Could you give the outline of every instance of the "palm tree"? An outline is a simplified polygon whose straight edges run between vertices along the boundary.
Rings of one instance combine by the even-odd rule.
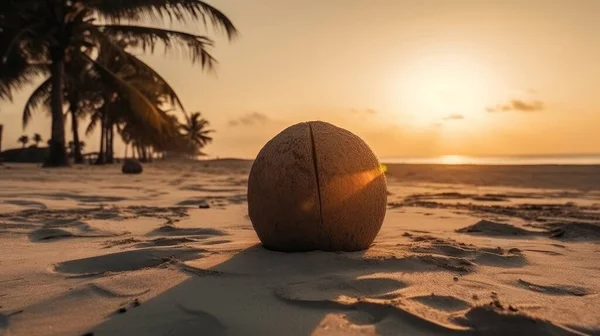
[[[65,144],[64,118],[63,113],[66,64],[73,61],[85,62],[91,67],[107,76],[115,75],[92,57],[102,49],[120,53],[125,57],[139,60],[113,41],[120,38],[128,41],[127,47],[133,47],[152,52],[159,43],[163,45],[166,51],[188,50],[192,63],[198,63],[205,68],[212,69],[216,61],[207,50],[214,42],[208,37],[166,29],[134,25],[149,18],[155,21],[168,19],[172,22],[204,22],[209,19],[215,28],[222,29],[231,40],[238,33],[232,22],[220,11],[202,0],[127,0],[1,0],[0,7],[0,98],[12,99],[12,91],[19,89],[40,75],[50,73],[47,83],[50,88],[50,104],[52,116],[51,138],[49,154],[44,167],[68,165]],[[139,92],[129,88],[138,105],[145,105],[152,111],[156,111]],[[113,76],[116,85],[128,87],[117,76]],[[107,24],[96,24],[96,18],[100,19]]]
[[[35,133],[32,139],[35,143],[35,147],[38,147],[39,143],[43,141],[41,135],[37,133]]]
[[[68,143],[68,147],[70,154],[69,156],[74,157],[75,157],[76,153],[76,148],[79,148],[82,152],[85,147],[85,142],[81,141],[77,144],[73,141],[69,141]]]
[[[20,142],[22,144],[22,148],[26,148],[25,147],[29,141],[29,137],[26,135],[22,135],[22,136],[18,138],[18,142]]]
[[[130,89],[115,86],[111,77],[104,77],[99,73],[88,85],[84,91],[89,91],[85,106],[93,106],[88,110],[91,118],[87,131],[88,134],[95,129],[97,125],[101,125],[100,150],[97,163],[112,163],[114,159],[114,139],[115,127],[121,135],[126,144],[133,139],[126,140],[121,131],[126,123],[130,129],[136,128],[140,131],[135,132],[136,139],[139,143],[141,138],[150,137],[157,138],[165,129],[165,120],[162,106],[169,104],[174,108],[178,107],[185,112],[182,105],[174,91],[165,80],[145,64],[133,58],[125,59],[119,54],[99,54],[98,62],[113,73],[145,99],[147,105],[142,105],[131,99]],[[149,114],[147,103],[153,107]]]
[[[208,135],[214,132],[214,130],[208,129],[209,123],[206,119],[202,118],[200,111],[193,113],[187,118],[186,123],[181,126],[184,136],[188,138],[192,143],[196,144],[199,149],[202,148],[214,140]]]

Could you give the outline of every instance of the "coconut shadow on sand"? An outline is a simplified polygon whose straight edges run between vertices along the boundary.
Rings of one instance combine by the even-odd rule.
[[[121,315],[113,315],[103,323],[91,329],[94,335],[229,335],[250,334],[310,336],[329,314],[344,314],[351,323],[362,325],[374,325],[379,334],[392,334],[399,328],[417,333],[434,333],[449,334],[456,331],[423,319],[418,316],[391,305],[376,302],[358,301],[357,298],[391,298],[409,284],[391,278],[367,277],[372,274],[384,272],[421,272],[443,270],[413,258],[376,260],[365,257],[364,252],[342,253],[317,252],[295,253],[270,252],[258,244],[240,252],[221,264],[206,269],[180,264],[182,270],[190,273],[190,278]],[[385,323],[378,324],[385,319],[390,319]],[[349,298],[340,301],[340,297]]]
[[[104,322],[89,330],[94,335],[277,335],[308,336],[318,330],[323,334],[344,332],[343,328],[336,331],[336,326],[345,322],[369,329],[380,335],[395,335],[399,332],[412,335],[471,335],[481,333],[499,335],[519,330],[522,334],[548,335],[553,334],[573,334],[559,326],[523,315],[505,313],[488,306],[471,307],[458,314],[453,324],[446,325],[423,318],[411,307],[409,298],[403,297],[402,290],[412,284],[385,275],[396,273],[434,273],[448,271],[425,259],[416,256],[371,258],[364,252],[337,253],[325,252],[285,253],[269,251],[257,244],[240,252],[221,264],[206,269],[182,263],[177,266],[191,275],[188,279],[123,314],[113,314]]]

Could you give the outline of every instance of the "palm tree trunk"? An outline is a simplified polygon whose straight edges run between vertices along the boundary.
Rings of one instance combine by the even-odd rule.
[[[63,110],[63,93],[64,71],[64,49],[58,48],[52,52],[52,59],[51,72],[52,80],[51,103],[52,120],[51,133],[51,138],[49,146],[49,153],[44,163],[43,167],[53,167],[68,166],[69,164],[65,143],[65,136]]]
[[[124,158],[125,159],[127,159],[128,150],[129,144],[127,143],[125,143]]]
[[[107,163],[111,163],[110,164],[114,163],[114,125],[110,121],[107,126],[108,126],[107,131]]]
[[[70,107],[71,113],[72,130],[73,136],[73,146],[74,162],[77,164],[83,164],[84,161],[81,150],[79,134],[78,133],[78,120],[76,110],[73,106]]]
[[[145,157],[144,146],[140,145],[138,145],[138,155],[139,159],[141,162],[145,162]]]
[[[104,154],[105,148],[104,150],[105,142],[105,130],[102,126],[101,131],[100,146],[97,159],[96,164],[104,164]]]
[[[104,164],[105,162],[105,147],[106,139],[105,141],[106,129],[105,125],[106,121],[106,113],[103,112],[101,122],[101,130],[100,147],[96,164]]]
[[[104,163],[108,163],[109,149],[109,138],[110,134],[109,133],[109,129],[107,123],[105,123],[105,124],[103,127],[105,135],[104,136],[104,142],[105,140],[104,147]]]
[[[108,163],[112,163],[110,160],[110,130],[109,123],[108,120],[105,126],[104,125],[106,134],[105,135],[105,162]]]

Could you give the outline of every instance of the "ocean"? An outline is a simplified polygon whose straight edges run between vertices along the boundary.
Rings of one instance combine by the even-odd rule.
[[[394,157],[380,158],[381,162],[387,164],[432,164],[455,165],[600,165],[600,154],[578,154],[576,155],[531,155],[509,156],[474,156],[452,155],[447,155],[432,157]]]

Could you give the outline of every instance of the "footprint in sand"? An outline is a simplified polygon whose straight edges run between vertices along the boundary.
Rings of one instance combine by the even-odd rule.
[[[182,228],[176,227],[172,225],[166,225],[154,230],[147,234],[149,236],[187,236],[202,237],[206,238],[216,236],[223,236],[228,234],[223,231],[211,228]]]
[[[507,251],[497,248],[479,248],[473,245],[462,244],[455,241],[439,238],[419,239],[421,236],[410,236],[418,245],[410,247],[412,252],[423,254],[430,254],[434,256],[445,256],[465,260],[476,265],[481,265],[497,267],[522,267],[528,264],[527,260],[520,250],[516,249],[511,249]],[[466,264],[463,266],[470,266]]]
[[[70,232],[65,230],[53,228],[44,228],[33,231],[29,235],[29,239],[33,242],[56,239],[72,237],[75,236]]]
[[[142,248],[147,247],[156,247],[173,246],[177,246],[182,245],[186,243],[194,243],[198,241],[190,238],[184,237],[168,238],[163,237],[157,238],[152,240],[141,242],[134,246]]]
[[[318,309],[325,311],[343,311],[346,319],[357,325],[375,325],[380,334],[386,334],[393,335],[397,334],[400,326],[406,334],[431,335],[441,335],[464,334],[465,330],[458,330],[422,317],[415,311],[409,309],[404,305],[397,305],[390,301],[398,298],[399,294],[391,295],[408,286],[404,283],[395,279],[385,278],[367,278],[353,279],[346,277],[336,276],[303,283],[293,284],[276,290],[275,295],[286,302],[306,308]]]
[[[45,241],[56,240],[67,238],[100,238],[113,237],[117,234],[104,234],[100,233],[92,234],[75,234],[69,231],[61,229],[53,228],[43,228],[36,230],[29,233],[29,237],[30,241],[35,242]],[[86,230],[89,231],[89,228]]]
[[[21,206],[23,207],[36,209],[43,210],[47,209],[47,206],[43,203],[34,201],[22,200],[5,200],[4,203],[14,205]]]
[[[565,254],[557,252],[549,250],[533,249],[526,249],[525,251],[540,253],[552,256],[562,256]]]
[[[127,298],[138,297],[145,294],[150,292],[150,289],[141,292],[129,293],[115,289],[111,289],[101,285],[93,283],[89,283],[82,286],[69,291],[67,295],[72,296],[77,296],[89,294],[94,294],[98,296],[109,298]]]
[[[464,310],[472,306],[468,303],[453,296],[449,296],[433,295],[413,297],[410,299],[418,302],[435,309],[447,312],[454,312]]]
[[[524,237],[529,236],[542,235],[543,232],[530,231],[510,224],[500,223],[490,221],[486,220],[481,220],[475,224],[455,231],[459,233],[478,234],[495,237],[517,237],[519,236]]]
[[[288,301],[313,302],[336,302],[344,298],[352,300],[364,298],[379,298],[383,296],[389,298],[391,294],[408,286],[406,284],[398,280],[387,278],[365,278],[353,279],[346,277],[336,276],[321,279],[314,281],[299,283],[279,288],[275,292],[276,296]]]
[[[479,306],[470,309],[465,315],[454,318],[453,321],[458,324],[469,327],[477,331],[476,335],[577,335],[581,334],[569,328],[551,323],[549,321],[534,317],[518,312],[508,312],[500,308],[489,306]]]
[[[489,250],[491,251],[480,250],[478,255],[472,260],[477,264],[496,267],[522,267],[528,265],[528,262],[524,255],[520,251],[514,250],[509,250],[507,253],[502,250]]]
[[[208,241],[201,243],[204,245],[215,245],[226,244],[232,242],[231,240],[226,240],[222,239],[220,240],[216,240]]]
[[[150,248],[115,253],[87,258],[62,262],[55,265],[54,270],[61,273],[70,274],[99,274],[107,272],[115,272],[132,271],[152,267],[156,267],[173,260],[184,261],[195,259],[201,257],[201,253],[206,250],[191,248],[156,249]]]
[[[585,241],[600,241],[600,224],[596,223],[580,222],[558,222],[556,223],[547,223],[542,225],[549,233],[551,238],[562,240]]]
[[[563,296],[585,296],[593,294],[589,289],[582,287],[567,285],[546,285],[536,284],[532,282],[520,279],[515,282],[515,286],[527,289],[536,292],[550,295]]]

